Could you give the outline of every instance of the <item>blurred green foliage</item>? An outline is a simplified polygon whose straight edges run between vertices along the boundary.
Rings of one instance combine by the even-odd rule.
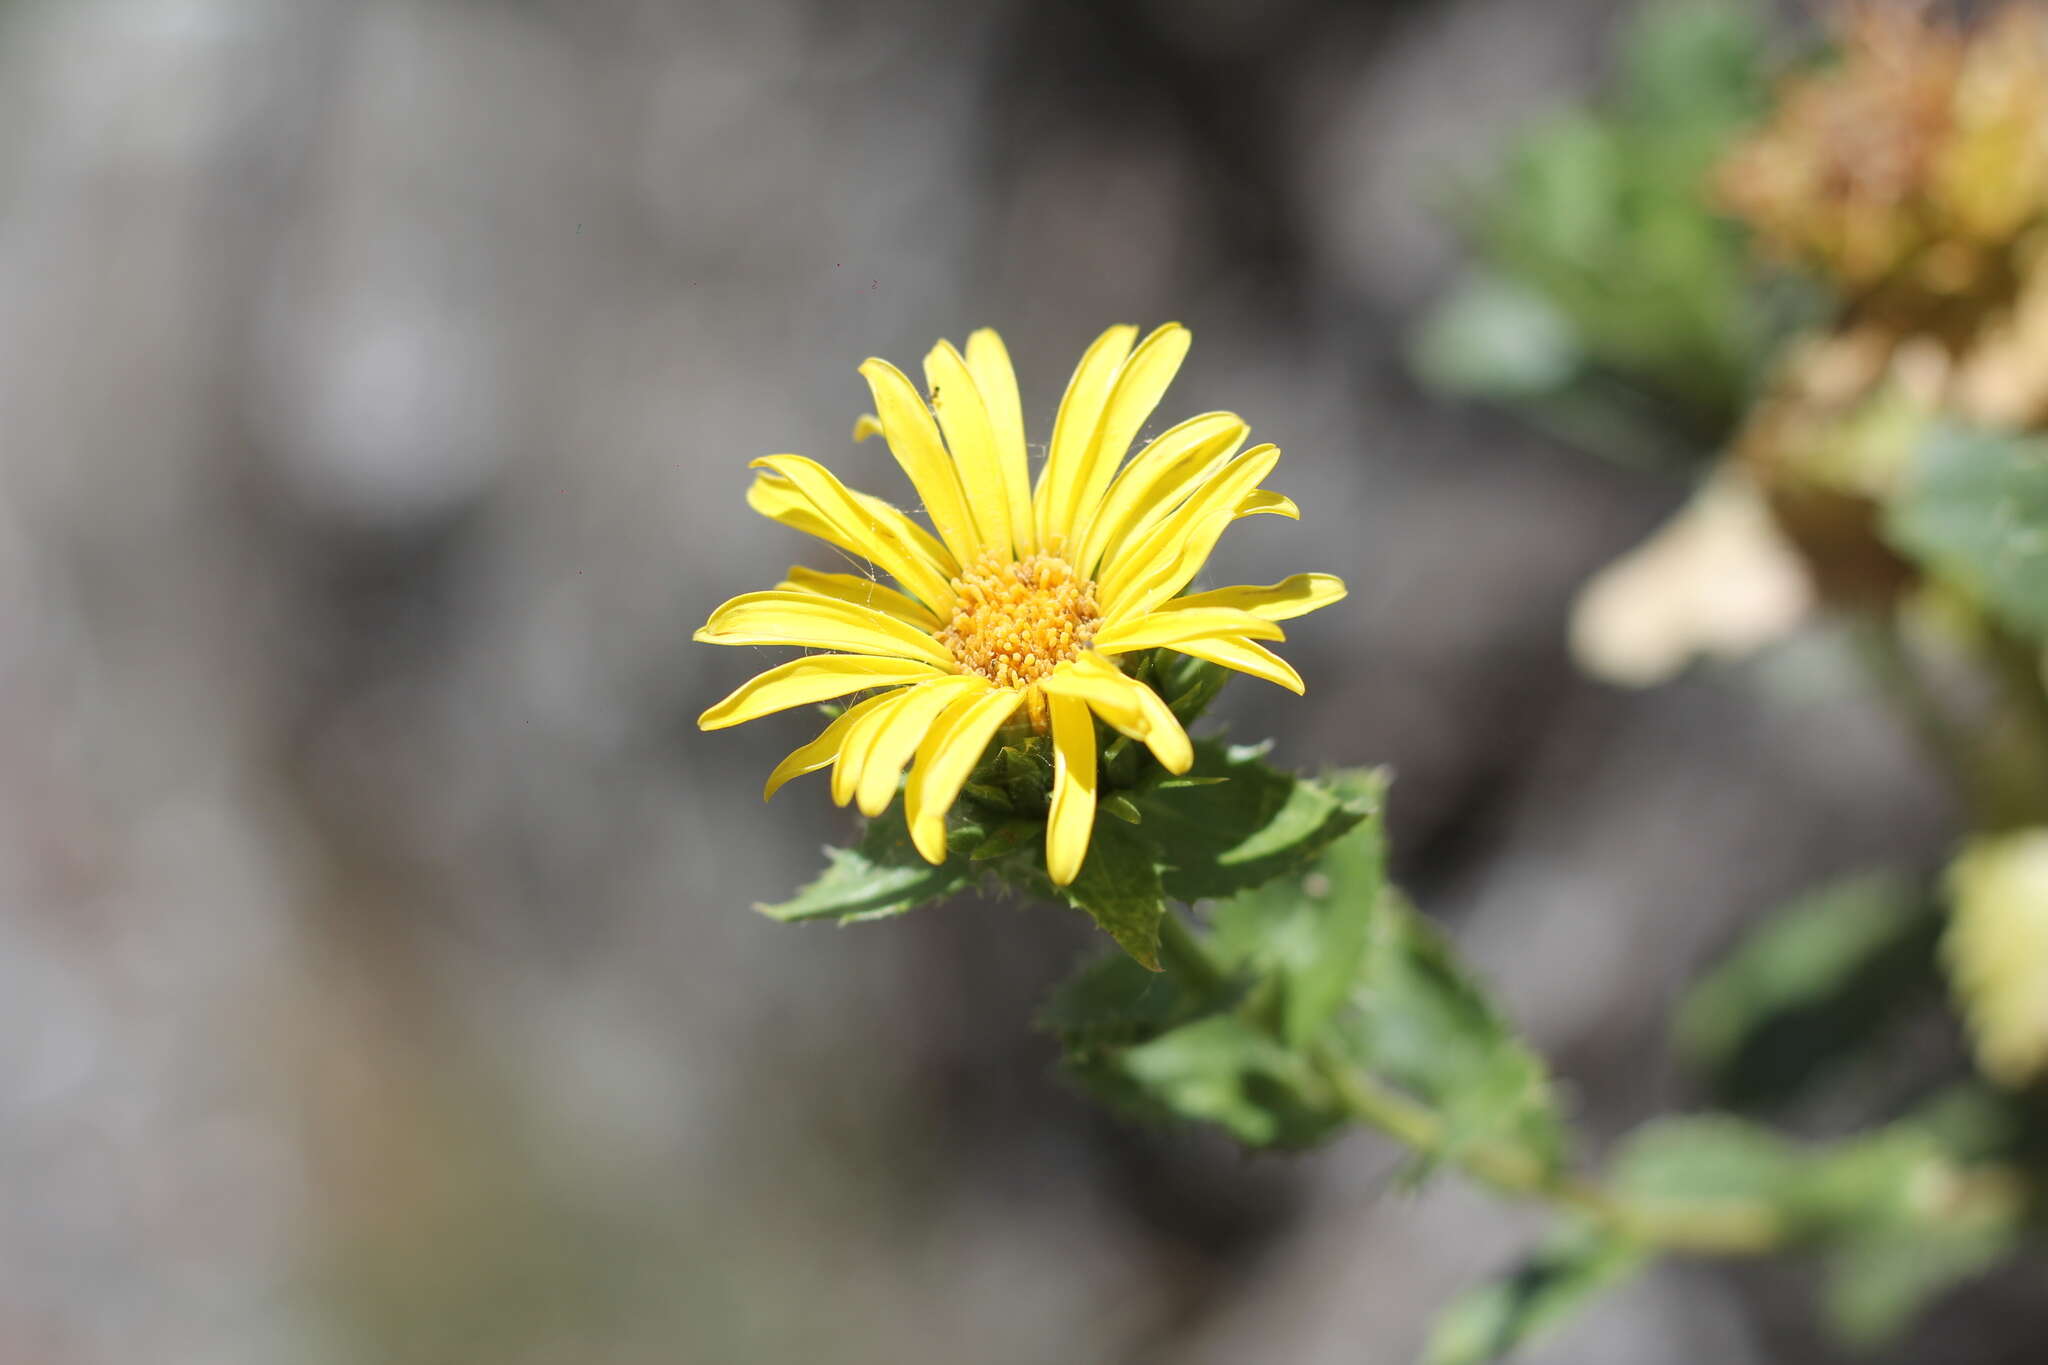
[[[1644,12],[1622,45],[1612,86],[1596,106],[1559,111],[1514,140],[1498,178],[1463,197],[1455,216],[1477,259],[1472,274],[1425,320],[1413,343],[1416,368],[1425,381],[1445,392],[1503,402],[1576,445],[1631,463],[1695,459],[1717,450],[1738,420],[1773,341],[1808,303],[1791,282],[1762,278],[1746,250],[1743,233],[1711,207],[1709,175],[1735,135],[1761,117],[1772,75],[1765,23],[1751,4],[1674,0]]]

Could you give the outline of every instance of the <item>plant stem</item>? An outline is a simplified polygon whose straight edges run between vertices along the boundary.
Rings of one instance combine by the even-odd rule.
[[[1523,1147],[1500,1143],[1453,1144],[1443,1119],[1427,1106],[1378,1082],[1325,1045],[1309,1052],[1311,1063],[1346,1113],[1428,1158],[1441,1158],[1497,1192],[1541,1201],[1597,1224],[1626,1239],[1669,1252],[1725,1256],[1764,1254],[1781,1246],[1788,1236],[1783,1220],[1769,1205],[1750,1200],[1641,1202],[1624,1199],[1576,1175],[1558,1169]],[[1211,998],[1229,979],[1202,938],[1171,910],[1161,922],[1161,962],[1167,973],[1198,999]]]

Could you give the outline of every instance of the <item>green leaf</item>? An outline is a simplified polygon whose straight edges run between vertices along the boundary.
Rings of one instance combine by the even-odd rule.
[[[1277,771],[1260,760],[1261,750],[1199,741],[1190,778],[1227,780],[1194,786],[1155,787],[1135,797],[1144,817],[1143,832],[1158,850],[1165,894],[1186,901],[1223,897],[1305,869],[1325,848],[1371,813],[1373,807],[1362,797],[1347,797],[1326,786]]]
[[[1060,891],[1065,899],[1085,912],[1141,965],[1152,971],[1159,971],[1160,921],[1166,910],[1159,870],[1151,844],[1129,827],[1097,818],[1085,862],[1074,882]]]
[[[1542,1059],[1522,1043],[1476,982],[1466,974],[1443,939],[1396,894],[1389,893],[1372,919],[1364,962],[1353,997],[1355,1009],[1340,1020],[1343,1051],[1352,1061],[1433,1107],[1445,1123],[1448,1154],[1478,1141],[1509,1141],[1553,1169],[1561,1163],[1565,1146],[1562,1125]]]
[[[1490,272],[1476,272],[1431,312],[1413,340],[1412,365],[1424,383],[1445,392],[1491,399],[1521,399],[1562,389],[1578,370],[1582,356],[1573,327],[1538,292]]]
[[[2020,1191],[2001,1174],[1971,1174],[1958,1167],[1934,1132],[1909,1120],[1849,1141],[1818,1158],[1800,1202],[1802,1213],[1831,1243],[1823,1303],[1836,1334],[1847,1344],[1869,1347],[1892,1337],[1940,1294],[1998,1263],[2018,1247],[2025,1204]]]
[[[1575,1227],[1552,1239],[1511,1273],[1460,1295],[1439,1318],[1425,1352],[1425,1365],[1477,1365],[1500,1360],[1552,1330],[1595,1297],[1632,1277],[1646,1263],[1642,1250],[1632,1244]]]
[[[827,848],[828,866],[824,873],[785,903],[755,907],[762,913],[784,923],[818,919],[836,919],[843,923],[885,917],[905,912],[963,889],[974,879],[964,859],[953,857],[936,867],[926,862],[912,846],[899,805],[868,823],[860,844],[851,849]]]
[[[1710,1114],[1659,1119],[1635,1131],[1613,1162],[1613,1187],[1642,1207],[1707,1205],[1743,1211],[1774,1226],[1808,1169],[1799,1149],[1786,1139],[1748,1121],[1724,1115]]]
[[[1326,1138],[1346,1124],[1348,1118],[1306,1058],[1235,1015],[1218,1014],[1171,1031],[1147,1043],[1123,1051],[1117,1061],[1121,1071],[1153,1104],[1182,1118],[1219,1124],[1249,1146],[1307,1145]]]
[[[1895,545],[1978,598],[2010,627],[2036,638],[2048,637],[2048,440],[1974,429],[1945,422],[1933,424],[1912,453],[1901,489],[1889,504],[1886,532]]]
[[[1273,880],[1217,905],[1211,916],[1217,949],[1271,984],[1280,1039],[1297,1047],[1318,1036],[1350,995],[1360,975],[1383,887],[1385,850],[1381,814],[1387,780],[1383,772],[1371,771],[1334,776],[1327,785],[1342,800],[1369,808],[1373,813],[1329,847],[1306,876]]]
[[[1751,928],[1731,953],[1688,992],[1675,1017],[1679,1049],[1714,1073],[1718,1092],[1730,1103],[1753,1105],[1785,1099],[1840,1060],[1868,1050],[1910,1001],[1927,999],[1938,986],[1932,949],[1940,925],[1927,895],[1896,874],[1878,872],[1845,879],[1799,899]]]

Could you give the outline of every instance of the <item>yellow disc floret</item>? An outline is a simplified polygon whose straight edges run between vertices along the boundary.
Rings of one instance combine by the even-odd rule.
[[[1058,664],[1077,658],[1093,641],[1101,615],[1094,582],[1080,576],[1064,558],[1043,552],[1014,561],[1005,554],[989,551],[971,563],[951,584],[958,597],[948,626],[937,635],[965,671],[976,673],[1000,687],[1022,689],[1047,677]]]

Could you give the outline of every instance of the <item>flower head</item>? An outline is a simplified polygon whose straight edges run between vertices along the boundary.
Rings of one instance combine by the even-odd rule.
[[[1736,149],[1720,170],[1719,185],[1723,204],[1753,227],[1768,250],[1816,265],[1852,292],[1899,284],[1943,298],[2000,286],[2002,254],[2022,230],[2048,212],[2048,23],[2036,7],[2010,4],[1974,33],[1966,33],[1913,6],[1864,4],[1847,10],[1841,62],[1797,80],[1785,91],[1768,125]]]
[[[756,511],[859,557],[896,581],[893,588],[863,575],[796,568],[773,590],[742,595],[720,606],[694,638],[719,645],[790,645],[820,650],[756,676],[699,717],[703,729],[723,728],[778,711],[869,691],[771,773],[765,796],[795,776],[831,766],[833,798],[875,816],[885,811],[902,782],[910,837],[928,861],[946,857],[945,816],[992,741],[1008,725],[1050,734],[1055,768],[1045,842],[1047,871],[1061,885],[1079,875],[1091,837],[1097,789],[1096,719],[1142,743],[1169,772],[1187,771],[1193,746],[1167,702],[1119,662],[1153,648],[1171,650],[1303,691],[1299,675],[1263,644],[1284,638],[1278,622],[1339,601],[1346,590],[1332,575],[1300,574],[1274,585],[1184,593],[1231,521],[1261,512],[1299,518],[1291,500],[1258,487],[1280,457],[1271,444],[1241,450],[1250,428],[1232,413],[1203,413],[1165,431],[1124,460],[1190,346],[1186,329],[1169,323],[1138,342],[1132,326],[1111,327],[1085,352],[1057,412],[1046,461],[1032,486],[1016,379],[1001,339],[990,329],[973,333],[964,353],[942,340],[924,359],[929,402],[900,370],[878,358],[861,365],[876,407],[855,425],[856,440],[881,433],[932,520],[930,532],[884,501],[847,489],[823,466],[795,454],[763,456],[747,499]]]

